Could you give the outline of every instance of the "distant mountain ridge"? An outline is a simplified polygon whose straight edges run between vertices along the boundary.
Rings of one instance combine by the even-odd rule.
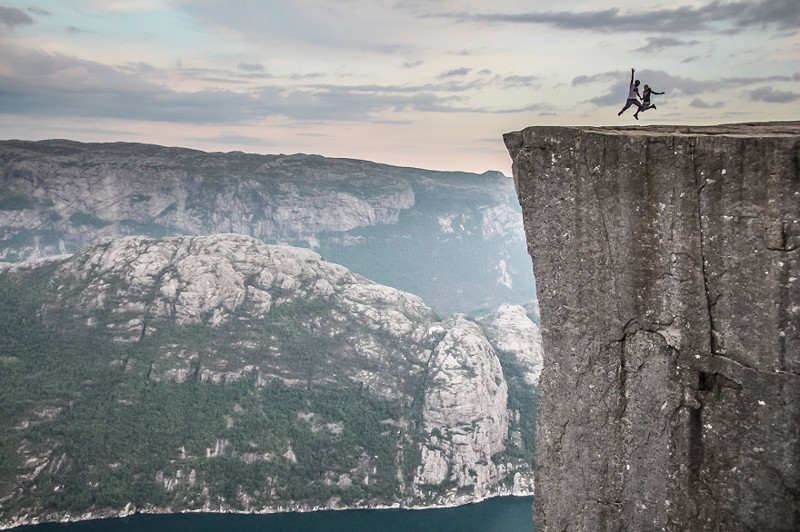
[[[240,153],[207,153],[189,149],[127,143],[93,144],[56,140],[35,142],[0,141],[0,260],[12,261],[75,252],[102,238],[142,234],[154,237],[232,232],[253,236],[265,242],[313,247],[325,257],[379,282],[418,294],[439,313],[488,311],[505,302],[524,304],[535,300],[534,280],[524,242],[521,213],[511,179],[495,171],[482,174],[425,171],[349,159],[332,159],[314,155],[261,155]]]
[[[307,249],[268,245],[244,235],[227,234],[198,237],[153,238],[131,237],[103,241],[74,256],[0,265],[0,498],[1,526],[43,520],[124,515],[133,511],[269,511],[333,507],[424,506],[467,502],[498,494],[531,493],[535,393],[542,356],[510,337],[540,338],[539,331],[521,307],[507,305],[476,323],[461,314],[442,321],[416,296],[369,281]]]

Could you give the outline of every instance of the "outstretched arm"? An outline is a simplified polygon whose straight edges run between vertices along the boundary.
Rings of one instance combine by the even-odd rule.
[[[665,94],[665,92],[661,91],[663,92],[652,91],[651,90],[652,94],[661,95]]]
[[[634,78],[635,68],[632,67],[631,70],[631,77],[630,84],[633,84],[634,82]]]

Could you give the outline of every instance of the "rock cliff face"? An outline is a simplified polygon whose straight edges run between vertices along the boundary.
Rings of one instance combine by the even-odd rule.
[[[700,127],[596,128],[534,127],[506,136],[538,286],[545,357],[538,414],[535,522],[538,530],[798,530],[800,518],[800,122]]]
[[[98,243],[75,255],[0,266],[0,527],[36,521],[124,515],[133,511],[270,511],[398,505],[419,506],[464,503],[499,494],[531,492],[532,413],[521,408],[536,389],[518,386],[516,374],[535,381],[541,367],[516,351],[502,329],[509,316],[524,330],[525,309],[511,305],[481,319],[483,327],[461,315],[442,321],[417,296],[372,282],[308,249],[271,245],[240,234],[166,238],[127,237]]]
[[[446,334],[435,348],[429,364],[422,419],[423,425],[422,464],[416,482],[419,494],[425,494],[426,486],[437,487],[444,483],[452,483],[459,488],[475,485],[491,486],[504,476],[490,458],[505,450],[504,443],[508,434],[508,413],[506,408],[508,389],[505,379],[498,378],[503,372],[498,359],[480,327],[460,316],[443,323]]]
[[[92,144],[57,140],[40,142],[0,141],[0,260],[17,261],[78,251],[104,238],[138,235],[154,237],[224,233],[244,234],[268,242],[313,248],[328,259],[378,282],[417,294],[440,314],[487,312],[504,302],[526,304],[535,298],[529,258],[525,253],[521,214],[510,179],[495,171],[482,174],[431,171],[310,155],[264,155],[239,153],[209,153],[193,150],[132,143]]]

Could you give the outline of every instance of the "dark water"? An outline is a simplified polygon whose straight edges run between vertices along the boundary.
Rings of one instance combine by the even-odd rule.
[[[401,532],[427,531],[434,532],[533,532],[532,513],[532,497],[502,497],[460,507],[429,510],[358,510],[260,515],[209,514],[135,515],[127,518],[98,520],[75,523],[57,523],[15,528],[15,532],[216,532],[356,532],[360,531]]]

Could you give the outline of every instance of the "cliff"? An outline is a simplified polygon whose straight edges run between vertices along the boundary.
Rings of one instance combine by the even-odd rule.
[[[325,257],[375,281],[419,295],[439,314],[487,312],[503,303],[527,304],[536,297],[529,259],[525,252],[521,215],[511,179],[495,171],[482,174],[440,172],[313,155],[265,155],[240,153],[208,153],[195,150],[131,143],[83,143],[55,140],[38,142],[0,141],[0,260],[12,262],[79,251],[100,239],[139,235],[154,237],[215,234],[228,232],[249,235],[271,244],[284,244],[313,248]]]
[[[538,530],[797,530],[800,525],[800,236],[800,122],[702,127],[534,127],[505,135],[538,286],[544,349],[537,427],[535,521]]]
[[[494,495],[531,493],[535,388],[513,376],[537,380],[542,361],[505,336],[518,333],[534,338],[538,329],[521,307],[507,305],[477,323],[459,315],[443,321],[417,296],[375,283],[304,248],[266,244],[246,235],[160,238],[132,237],[103,241],[73,255],[0,266],[0,528],[31,522],[126,515],[131,512],[226,511],[257,512],[387,506],[436,506],[472,502]],[[510,322],[517,327],[504,334],[502,324]]]

